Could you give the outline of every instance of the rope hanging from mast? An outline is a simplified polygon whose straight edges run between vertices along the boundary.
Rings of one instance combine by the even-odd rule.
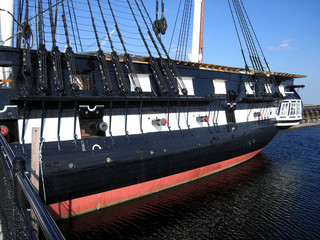
[[[142,92],[142,89],[137,75],[136,70],[133,64],[131,56],[128,53],[123,40],[116,18],[114,14],[113,9],[111,5],[110,0],[108,0],[108,4],[114,21],[116,30],[121,43],[123,49],[125,53],[124,56],[124,58],[129,75],[134,86],[135,91],[139,96]],[[107,28],[107,32],[110,43],[111,41],[111,36],[108,35],[110,35],[108,30]],[[99,0],[98,0],[100,11],[102,11],[101,8]],[[113,47],[112,45],[112,49],[113,51]]]
[[[170,58],[169,54],[164,45],[159,35],[156,34],[156,37],[162,48],[167,58],[167,63],[162,59],[160,54],[161,62],[162,66],[163,65],[166,70],[168,74],[168,80],[170,84],[170,86],[174,93],[178,94],[179,92],[178,88],[182,90],[183,95],[187,95],[188,92],[183,81],[179,72],[175,64]],[[144,9],[151,24],[152,24],[152,21],[150,16],[143,2],[143,0],[140,0],[141,3]]]
[[[38,0],[38,8],[39,22],[38,26],[39,36],[39,42],[37,52],[38,59],[39,65],[39,85],[38,87],[40,91],[44,92],[48,90],[47,66],[47,51],[45,45],[45,36],[44,32],[43,15],[41,14],[43,10],[42,7],[42,1]]]
[[[180,0],[179,3],[179,4],[176,16],[174,25],[172,34],[169,47],[169,52],[170,54],[173,39],[175,31],[178,18],[179,14],[178,13],[180,12],[180,8],[181,6],[182,0]]]
[[[240,46],[242,55],[245,63],[245,67],[246,71],[249,71],[249,67],[247,63],[243,48],[239,33],[235,20],[233,12],[231,6],[230,1],[228,0],[229,7],[231,12],[232,17],[236,32],[237,36]]]
[[[107,24],[104,17],[102,9],[100,4],[100,0],[97,0],[100,11],[100,12],[104,25],[110,45],[111,49],[112,49],[111,58],[115,71],[119,89],[122,94],[127,94],[129,91],[127,84],[126,84],[124,75],[118,54],[117,54],[113,45],[112,41]]]
[[[75,35],[74,28],[73,20],[72,20],[70,8],[69,2],[68,0],[66,1],[67,3],[69,15],[69,18],[71,25],[73,36],[73,37],[75,44],[76,52],[78,52],[77,45],[78,45],[77,42]],[[77,27],[77,23],[76,21],[76,25]]]
[[[232,4],[231,6],[230,0],[228,0],[229,5],[233,19],[234,19],[232,8],[233,7],[236,16],[238,20],[238,21],[242,34],[249,56],[250,61],[251,61],[253,69],[256,70],[264,71],[264,68],[261,62],[259,54],[254,40],[252,34],[253,31],[252,24],[249,28],[248,21],[249,21],[248,16],[244,14],[244,8],[243,4],[241,5],[240,6],[239,0],[232,0]],[[238,38],[241,45],[241,40],[238,34]],[[237,27],[235,20],[234,22],[235,26],[237,30]],[[260,47],[260,51],[262,54],[262,50]],[[258,40],[256,37],[256,42],[258,42]]]
[[[263,67],[262,65],[255,45],[249,28],[248,27],[246,19],[244,17],[243,12],[238,0],[232,0],[234,10],[239,23],[243,38],[248,52],[250,61],[254,70],[263,71]],[[255,87],[255,93],[264,91],[264,86],[268,83],[268,79],[265,76],[261,75],[257,75],[253,76],[249,76],[250,81],[254,81],[258,85],[258,89],[256,85]],[[235,27],[237,28],[237,26],[235,23]],[[231,12],[232,14],[232,9]]]
[[[143,34],[140,26],[137,19],[129,0],[127,0],[127,2],[135,21],[138,28],[139,33],[142,39],[150,57],[150,64],[153,76],[154,77],[159,88],[162,94],[167,95],[169,94],[168,89],[165,82],[163,77],[159,66],[157,61],[156,60],[153,56],[145,38]],[[154,44],[154,40],[151,34],[149,28],[148,29],[148,33],[150,37]],[[159,49],[157,49],[157,50],[159,54]],[[140,12],[141,14],[141,9]]]
[[[175,58],[176,59],[186,60],[187,56],[188,40],[189,36],[191,17],[192,5],[192,0],[185,0],[184,8],[183,11],[183,15],[181,21],[180,29],[179,33],[177,49],[176,53]]]
[[[37,21],[39,21],[38,25],[39,39],[39,48],[40,46],[41,45],[45,45],[45,36],[44,31],[43,18],[42,11],[43,13],[42,2],[41,0],[38,0],[38,14],[39,20]]]
[[[108,68],[105,55],[102,50],[101,47],[101,46],[97,32],[96,27],[94,20],[93,14],[91,9],[91,5],[89,1],[90,0],[87,0],[88,5],[92,23],[98,48],[96,55],[99,62],[99,68],[101,73],[102,79],[104,86],[104,88],[107,94],[112,94],[113,92],[112,85]]]
[[[247,18],[251,28],[256,40],[260,50],[265,63],[268,71],[271,72],[269,65],[266,59],[263,51],[259,41],[258,40],[257,36],[252,25],[249,17],[242,1],[243,0],[240,0],[240,2]],[[271,78],[271,82],[276,86],[276,95],[281,95],[278,85],[278,84],[274,76],[272,74]]]
[[[259,42],[253,27],[251,23],[250,18],[249,18],[246,10],[243,4],[242,0],[240,1],[243,9],[245,13],[249,23],[254,35],[256,40],[257,40],[258,45],[264,59],[266,65],[268,69],[269,72],[270,70],[270,68],[268,63],[267,62],[264,54],[261,47],[260,42]]]
[[[56,44],[56,30],[57,26],[58,10],[58,5],[55,6],[56,10],[55,11],[55,18],[53,18],[53,15],[52,4],[51,0],[48,0],[49,6],[49,13],[51,29],[52,41],[52,45],[51,56],[53,65],[54,75],[55,88],[58,92],[59,94],[63,94],[64,88],[64,86],[62,74],[61,57],[61,53],[57,45]]]
[[[174,94],[179,94],[178,84],[178,80],[179,80],[181,91],[182,89],[183,94],[187,94],[187,91],[185,87],[181,78],[177,79],[177,75],[181,76],[180,75],[174,64],[170,59],[168,52],[167,52],[165,47],[161,40],[160,36],[156,35],[157,38],[160,44],[168,59],[168,62],[163,59],[158,47],[152,35],[144,16],[138,3],[137,0],[135,0],[135,2],[138,8],[144,22],[148,30],[148,33],[160,57],[160,62],[164,76],[167,80],[171,89]],[[149,14],[148,13],[142,0],[140,0],[149,19],[152,25],[152,21]]]
[[[171,69],[169,67],[167,62],[163,59],[159,48],[149,28],[142,11],[137,1],[138,0],[135,0],[136,6],[137,6],[144,23],[148,31],[148,34],[160,58],[160,64],[163,75],[166,79],[169,84],[170,87],[173,92],[173,93],[178,94],[179,92],[178,88],[177,87],[177,83],[173,75],[173,73]],[[162,44],[162,50],[166,53],[164,54],[168,55],[163,45]],[[145,8],[146,13],[149,18],[151,23],[152,23],[151,19],[148,13]],[[157,38],[160,39],[159,35],[156,35]]]
[[[62,12],[63,12],[62,16],[66,39],[67,47],[65,50],[65,55],[67,62],[67,67],[69,74],[69,81],[71,85],[71,89],[74,93],[75,92],[79,90],[79,85],[77,82],[76,73],[75,60],[74,53],[72,49],[71,44],[69,37],[68,29],[66,19],[64,5],[63,1],[62,4]]]
[[[21,22],[22,24],[22,19],[23,5],[24,1],[18,0],[17,7],[17,24],[18,22],[16,31],[19,32],[22,27]],[[17,36],[16,47],[19,48],[21,47],[21,34],[18,34]]]
[[[249,70],[249,66],[248,66],[238,30],[234,15],[235,12],[238,21],[249,57],[253,69],[261,72],[270,71],[270,69],[263,52],[254,30],[250,20],[243,4],[242,0],[232,0],[232,5],[229,0],[228,0],[229,7],[231,12],[237,35],[240,45],[242,54],[245,62],[245,66],[247,71]],[[256,80],[261,92],[263,92],[262,95],[271,95],[272,91],[270,87],[272,83],[275,88],[275,94],[279,94],[279,90],[278,85],[274,77],[275,76],[267,77],[266,74],[257,73],[252,77]],[[260,53],[263,58],[265,63],[265,67],[260,58]],[[257,48],[256,43],[258,46]]]

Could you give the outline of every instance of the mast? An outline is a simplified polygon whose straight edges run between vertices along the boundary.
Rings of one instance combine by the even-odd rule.
[[[0,6],[1,10],[2,8],[4,10],[0,11],[0,20],[1,26],[0,24],[1,30],[1,39],[0,46],[7,46],[11,47],[13,42],[13,37],[12,39],[8,39],[13,35],[13,18],[14,4],[14,0],[2,0]],[[8,14],[11,13],[12,15]]]
[[[200,35],[199,52],[199,63],[201,63],[203,58],[203,47],[204,49],[203,42],[203,38],[204,22],[204,0],[202,0],[201,7],[201,14],[200,31]]]
[[[195,62],[202,62],[203,52],[203,29],[204,9],[204,0],[194,0],[194,7],[193,26],[192,47],[192,51],[189,55],[189,57],[190,61]]]

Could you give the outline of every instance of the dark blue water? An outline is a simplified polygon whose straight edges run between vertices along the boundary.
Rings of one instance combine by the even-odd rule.
[[[282,131],[276,137],[257,157],[243,164],[215,175],[210,176],[184,185],[96,212],[60,222],[59,226],[67,239],[228,239],[320,239],[320,126]]]

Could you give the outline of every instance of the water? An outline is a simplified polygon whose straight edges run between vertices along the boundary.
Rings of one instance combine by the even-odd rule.
[[[62,221],[58,223],[63,233],[67,239],[206,239],[320,239],[320,126],[282,131],[277,136],[261,153],[253,159],[232,169],[171,189],[142,198],[130,201],[123,204],[71,219]]]

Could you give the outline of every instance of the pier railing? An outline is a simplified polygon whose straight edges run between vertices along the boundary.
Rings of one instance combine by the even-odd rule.
[[[25,160],[21,157],[16,157],[14,153],[4,137],[0,133],[0,187],[1,185],[0,192],[0,215],[3,234],[5,239],[36,239],[38,238],[35,230],[33,229],[30,217],[29,206],[36,217],[37,223],[40,227],[46,239],[65,239],[43,203],[36,192],[25,171]]]

